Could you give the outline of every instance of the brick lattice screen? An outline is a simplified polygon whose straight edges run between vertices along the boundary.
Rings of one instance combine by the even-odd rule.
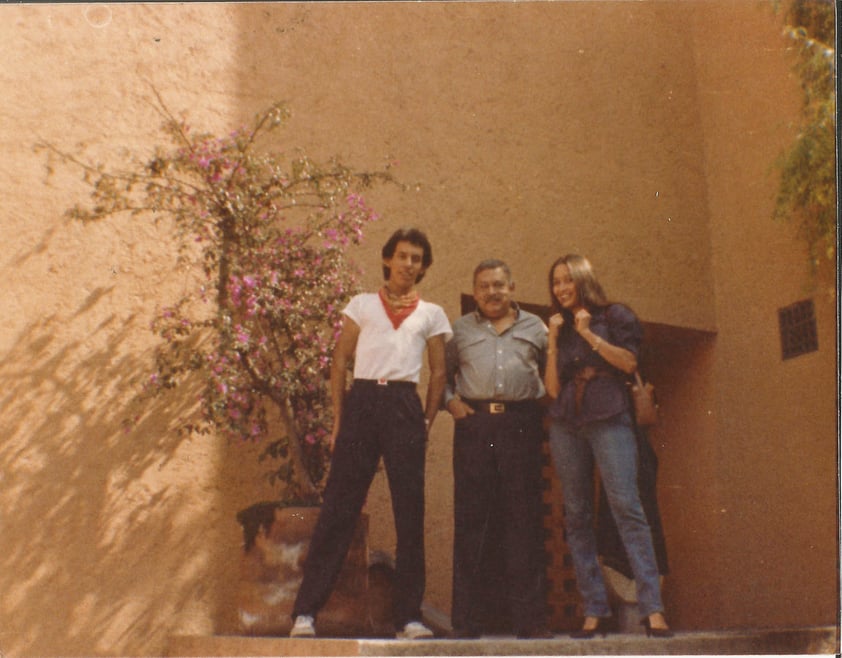
[[[559,481],[552,463],[548,444],[545,440],[543,444],[543,464],[542,469],[543,491],[543,522],[545,537],[545,549],[547,561],[547,597],[550,629],[556,632],[565,632],[577,629],[581,623],[581,601],[577,591],[572,561],[566,542],[563,520],[562,496]]]

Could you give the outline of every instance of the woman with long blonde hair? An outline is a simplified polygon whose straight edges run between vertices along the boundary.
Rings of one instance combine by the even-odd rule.
[[[666,624],[660,589],[660,578],[649,525],[640,500],[637,477],[637,443],[626,383],[628,376],[635,373],[643,329],[633,311],[625,305],[609,302],[588,260],[582,256],[570,254],[556,260],[549,270],[549,285],[553,314],[550,319],[545,387],[553,401],[550,408],[550,449],[564,497],[565,526],[579,590],[584,602],[585,623],[571,637],[585,639],[609,632],[611,614],[606,588],[598,561],[596,535],[594,527],[594,465],[598,468],[604,489],[635,578],[639,611],[648,636],[669,637],[673,635]]]

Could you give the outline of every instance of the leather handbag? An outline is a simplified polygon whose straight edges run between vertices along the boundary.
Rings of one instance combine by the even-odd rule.
[[[631,385],[631,394],[634,407],[636,422],[639,427],[647,427],[655,425],[658,420],[658,406],[655,400],[654,387],[651,383],[643,381],[638,371],[634,373],[635,380]]]

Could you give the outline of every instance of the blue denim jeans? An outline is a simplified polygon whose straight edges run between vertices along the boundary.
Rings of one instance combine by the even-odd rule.
[[[597,554],[596,535],[594,525],[594,464],[598,468],[618,530],[635,577],[639,612],[644,617],[663,610],[658,569],[653,548],[651,531],[639,498],[637,479],[637,450],[632,421],[628,413],[614,418],[590,423],[578,429],[557,420],[552,423],[549,433],[551,454],[562,486],[567,542],[571,552],[579,591],[584,601],[585,616],[606,617],[612,615]]]

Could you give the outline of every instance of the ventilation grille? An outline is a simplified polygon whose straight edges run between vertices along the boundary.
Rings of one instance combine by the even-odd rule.
[[[804,300],[778,310],[781,338],[782,356],[784,360],[792,358],[818,350],[817,328],[815,314],[814,304],[812,300]]]

